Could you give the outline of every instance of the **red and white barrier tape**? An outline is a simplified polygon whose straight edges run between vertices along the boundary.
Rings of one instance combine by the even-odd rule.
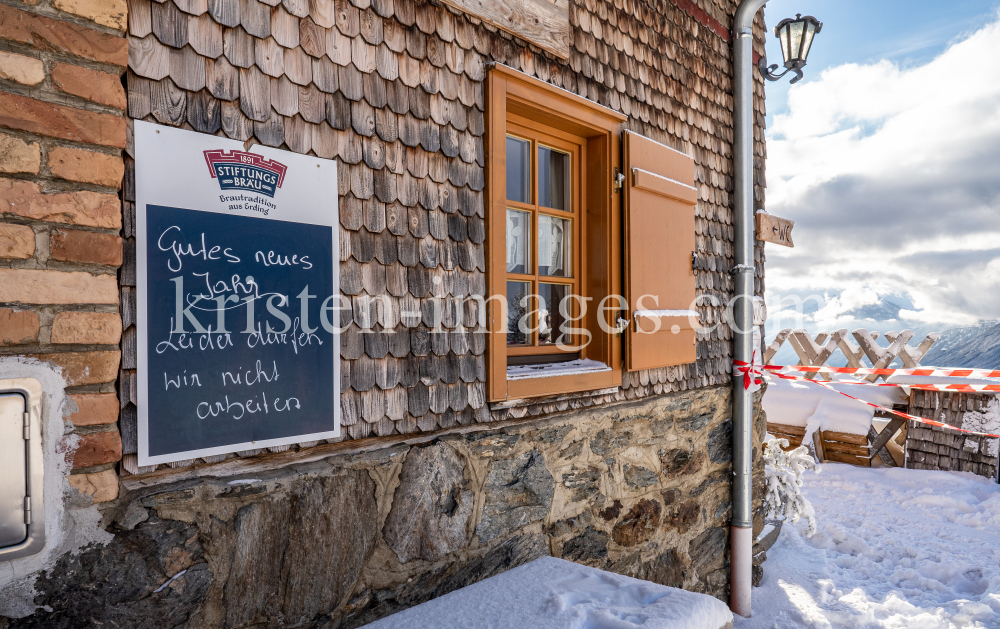
[[[1000,392],[1000,384],[954,384],[932,383],[876,383],[863,381],[845,380],[823,381],[800,377],[797,379],[813,382],[826,382],[832,384],[845,384],[862,386],[881,387],[907,388],[931,391],[976,393],[977,392]]]
[[[779,373],[783,369],[814,372],[826,369],[850,369],[849,373],[879,372],[883,371],[896,373],[905,372],[949,371],[995,373],[1000,377],[1000,371],[974,370],[942,370],[916,369],[882,370],[859,368],[847,368],[809,367],[801,366],[789,367],[748,364],[742,361],[734,360],[734,368],[744,376],[744,388],[748,390],[751,379],[755,384],[760,384],[760,378],[765,370],[778,378],[811,382],[866,405],[911,421],[975,436],[982,436],[996,438],[1000,438],[998,434],[979,432],[958,428],[942,422],[915,416],[866,401],[833,388],[830,384],[842,384],[842,382],[832,383]],[[881,386],[904,386],[916,388],[921,385],[898,384],[878,385]],[[907,375],[941,375],[926,373],[911,373]],[[842,370],[834,373],[844,373]]]
[[[752,384],[761,385],[762,368],[770,370],[775,369],[775,367],[756,364],[756,349],[753,354],[751,363],[737,360],[733,361],[735,370],[743,375],[743,381],[744,389],[748,390]]]
[[[925,376],[960,377],[977,378],[1000,378],[1000,370],[972,369],[906,368],[900,369],[815,366],[798,365],[794,366],[780,366],[766,365],[763,369],[772,370],[784,370],[814,373],[838,373],[864,375],[902,375]]]
[[[812,366],[798,365],[794,366],[754,365],[754,373],[760,375],[761,371],[778,372],[785,370],[812,373],[838,373],[864,375],[903,375],[949,377],[1000,377],[1000,370],[970,369],[934,369],[926,368],[888,369]],[[885,387],[904,387],[923,390],[949,392],[1000,392],[1000,384],[979,384],[957,383],[953,384],[933,383],[878,383],[847,380],[845,381],[834,381],[835,384],[846,384]],[[735,361],[742,372],[746,363]],[[821,382],[810,378],[802,378],[810,381]]]

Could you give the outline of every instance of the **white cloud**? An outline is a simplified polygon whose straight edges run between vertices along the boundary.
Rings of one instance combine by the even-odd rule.
[[[851,64],[830,68],[817,79],[793,87],[789,92],[789,112],[777,116],[768,132],[767,207],[770,213],[796,220],[796,249],[768,246],[767,287],[774,294],[826,291],[837,296],[823,308],[822,319],[831,320],[885,295],[907,295],[914,306],[904,314],[926,322],[967,323],[982,318],[1000,318],[1000,18],[951,45],[939,56],[925,65],[903,69],[886,60],[870,65]]]

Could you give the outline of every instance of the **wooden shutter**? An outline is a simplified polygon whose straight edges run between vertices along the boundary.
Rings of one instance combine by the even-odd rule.
[[[697,190],[694,186],[694,161],[687,155],[627,130],[624,135],[625,271],[625,297],[629,305],[625,360],[627,370],[631,371],[691,363],[696,360],[695,327],[697,320],[684,313],[692,309],[696,289],[692,255],[695,249],[695,207],[697,203]]]

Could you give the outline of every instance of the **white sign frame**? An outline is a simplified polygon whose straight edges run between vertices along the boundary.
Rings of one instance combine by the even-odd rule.
[[[140,467],[242,451],[279,446],[339,437],[341,432],[340,401],[340,342],[338,330],[334,328],[332,347],[333,359],[334,430],[329,431],[213,447],[155,456],[149,456],[149,371],[147,309],[147,231],[146,208],[149,204],[262,219],[262,212],[249,209],[229,209],[229,203],[219,199],[224,196],[254,194],[238,190],[230,191],[221,190],[219,180],[211,176],[204,152],[211,150],[249,152],[285,165],[284,181],[269,201],[274,207],[268,207],[267,219],[332,227],[332,249],[333,295],[339,295],[339,219],[337,162],[258,145],[246,150],[240,141],[134,120],[136,211],[137,361],[138,463]]]

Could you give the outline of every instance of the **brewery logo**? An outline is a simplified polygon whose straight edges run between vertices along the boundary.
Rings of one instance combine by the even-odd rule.
[[[273,198],[277,188],[281,188],[287,167],[274,160],[268,160],[259,155],[235,150],[229,151],[219,149],[203,151],[212,177],[218,179],[221,190],[244,190],[263,194]]]

